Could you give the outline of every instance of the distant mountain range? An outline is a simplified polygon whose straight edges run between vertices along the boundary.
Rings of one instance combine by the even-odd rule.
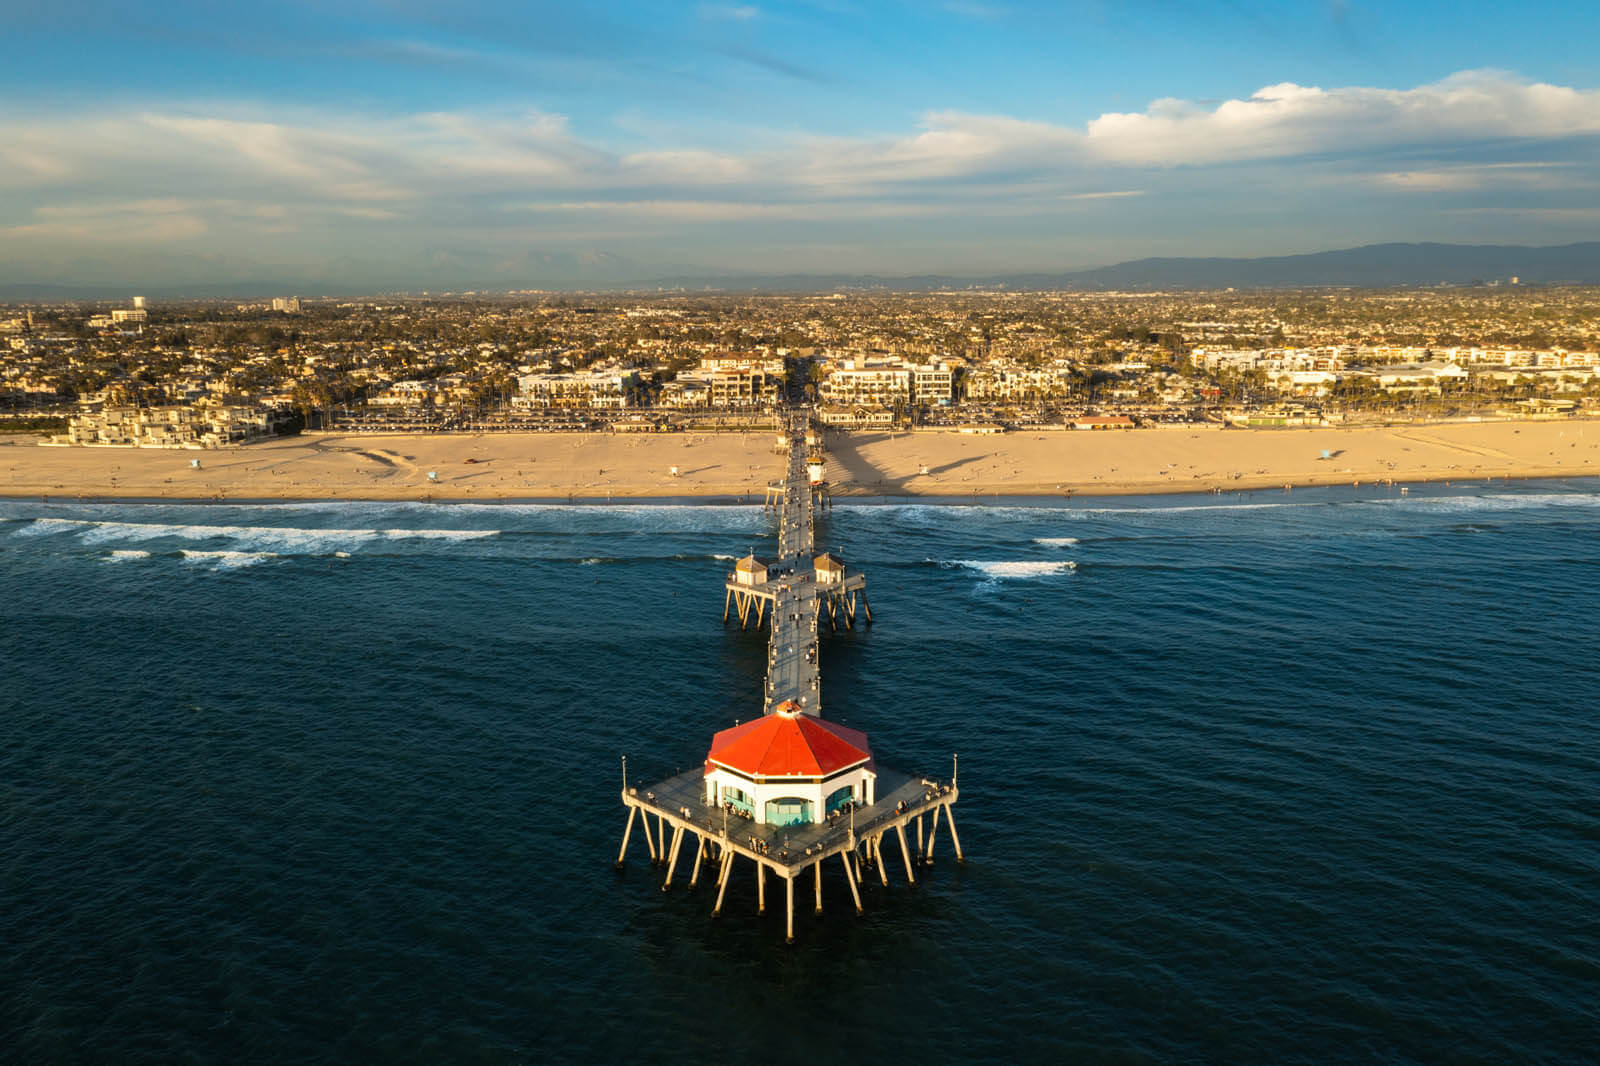
[[[555,257],[531,254],[518,259],[512,269],[522,276],[507,277],[509,263],[478,263],[472,253],[430,253],[429,267],[451,271],[451,280],[409,286],[415,291],[475,290],[486,293],[526,289],[609,291],[669,289],[740,291],[823,291],[845,289],[888,291],[999,289],[1018,291],[1169,291],[1238,288],[1384,287],[1474,284],[1518,279],[1521,284],[1600,283],[1600,241],[1555,246],[1463,245],[1436,243],[1393,243],[1298,255],[1250,258],[1146,258],[1098,268],[1060,273],[1021,273],[981,276],[938,274],[908,276],[825,274],[782,275],[714,273],[652,277],[638,265],[600,252]],[[254,299],[283,294],[352,296],[396,286],[376,286],[364,290],[352,283],[294,282],[262,278],[189,285],[87,285],[0,283],[0,300],[13,302],[123,298],[134,291],[155,299],[191,298]],[[489,280],[465,281],[480,269]]]
[[[864,288],[899,290],[998,288],[1022,291],[1147,291],[1240,288],[1377,287],[1474,284],[1518,279],[1521,284],[1583,283],[1600,285],[1600,241],[1546,247],[1425,243],[1394,243],[1298,255],[1251,258],[1147,258],[1091,269],[1056,274],[1026,273],[966,278],[951,275],[830,277],[798,275],[755,278],[733,282],[726,278],[684,279],[681,283],[692,286],[789,289]]]

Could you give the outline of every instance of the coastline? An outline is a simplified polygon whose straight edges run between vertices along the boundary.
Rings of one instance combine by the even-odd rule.
[[[0,442],[0,497],[177,501],[317,501],[640,502],[760,500],[781,466],[770,433],[652,435],[553,433],[463,435],[304,435],[214,451],[39,447],[33,438]],[[829,433],[827,476],[836,498],[916,498],[953,503],[972,498],[1102,496],[1255,491],[1293,487],[1600,476],[1600,420],[1449,423],[1383,427],[1010,433],[992,436],[922,433]]]

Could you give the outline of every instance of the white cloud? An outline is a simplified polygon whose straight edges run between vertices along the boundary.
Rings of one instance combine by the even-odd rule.
[[[1283,83],[1215,105],[1163,98],[1134,113],[1108,113],[1078,127],[1019,116],[928,110],[913,127],[871,137],[755,130],[741,142],[719,128],[720,149],[697,142],[692,126],[631,127],[625,147],[576,129],[564,116],[534,110],[515,114],[451,111],[382,116],[218,105],[154,108],[118,114],[0,115],[0,233],[18,250],[54,241],[217,244],[258,233],[279,244],[383,233],[391,240],[439,241],[441,234],[475,231],[487,242],[531,239],[541,230],[568,236],[600,220],[624,235],[632,224],[668,231],[730,234],[771,223],[818,223],[846,243],[871,221],[901,219],[908,239],[918,219],[1110,219],[1129,226],[1166,208],[1175,214],[1206,185],[1207,213],[1293,206],[1298,191],[1315,185],[1319,197],[1386,197],[1414,205],[1471,191],[1492,209],[1495,197],[1590,188],[1600,121],[1600,91],[1525,82],[1497,72],[1470,72],[1414,89],[1322,88]]]
[[[700,18],[710,21],[750,21],[760,16],[760,8],[750,5],[703,4],[697,8]]]
[[[1246,100],[1228,100],[1209,110],[1181,100],[1156,100],[1143,113],[1103,115],[1087,124],[1086,137],[1089,148],[1098,159],[1130,165],[1162,166],[1362,151],[1398,145],[1415,146],[1498,138],[1541,139],[1600,133],[1600,91],[1521,82],[1496,71],[1462,72],[1437,84],[1406,90],[1357,87],[1329,90],[1286,83],[1265,87]]]
[[[193,205],[176,198],[160,198],[107,204],[55,206],[44,206],[37,209],[31,221],[0,228],[0,237],[17,240],[80,241],[88,239],[112,243],[163,243],[203,237],[210,230],[207,222]]]
[[[1383,172],[1373,176],[1373,180],[1382,187],[1421,193],[1477,191],[1481,190],[1524,190],[1547,191],[1596,187],[1600,184],[1591,173],[1580,171],[1571,162],[1499,162],[1493,163],[1455,165],[1403,171]]]
[[[535,111],[509,116],[442,111],[390,117],[305,113],[264,118],[222,109],[0,121],[0,186],[73,199],[75,190],[116,191],[129,198],[174,190],[209,198],[280,189],[283,199],[367,207],[478,196],[571,198],[568,193],[652,189],[651,199],[706,200],[705,189],[739,186],[748,201],[876,195],[889,200],[914,190],[960,199],[962,182],[1019,187],[1054,181],[1054,196],[1095,194],[1106,173],[1305,157],[1357,160],[1375,152],[1442,148],[1494,140],[1535,141],[1600,135],[1600,92],[1520,82],[1505,75],[1477,72],[1411,90],[1352,88],[1329,90],[1281,83],[1211,107],[1166,98],[1137,113],[1107,113],[1078,128],[1011,116],[930,110],[915,131],[878,138],[767,134],[757,148],[717,151],[690,143],[659,144],[623,152],[576,133],[564,116]],[[1396,188],[1457,187],[1484,177],[1425,165],[1403,170],[1373,167]]]
[[[1112,191],[1088,192],[1066,194],[1061,199],[1080,201],[1087,201],[1107,199],[1117,199],[1141,196],[1145,194],[1145,190],[1116,190]]]

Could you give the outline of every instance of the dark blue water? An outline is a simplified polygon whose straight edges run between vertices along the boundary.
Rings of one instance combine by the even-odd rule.
[[[945,775],[960,751],[962,868],[943,858],[917,888],[868,886],[861,919],[832,879],[823,918],[801,911],[796,946],[783,946],[781,910],[758,918],[749,868],[737,869],[721,920],[707,891],[663,893],[641,847],[618,875],[620,755],[646,780],[697,764],[713,732],[759,707],[762,638],[719,624],[726,558],[773,542],[759,508],[706,506],[76,505],[0,502],[0,715],[0,1058],[18,1062],[770,1062],[862,1061],[1577,1062],[1600,1048],[1600,669],[1600,486],[1568,482],[1444,488],[1078,502],[1068,507],[840,506],[820,537],[868,572],[876,627],[824,639],[824,693],[831,715],[866,731],[886,765]]]

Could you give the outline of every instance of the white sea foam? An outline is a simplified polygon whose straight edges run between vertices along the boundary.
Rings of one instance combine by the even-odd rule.
[[[80,521],[50,518],[35,518],[29,524],[19,527],[15,533],[20,536],[38,536],[70,531],[85,524]]]
[[[186,562],[198,564],[210,563],[212,569],[217,571],[236,569],[257,565],[278,557],[276,553],[265,552],[215,551],[183,550],[181,553]]]
[[[1076,570],[1076,563],[1072,561],[1001,561],[955,560],[954,565],[982,572],[990,580],[1039,578]]]
[[[1574,508],[1600,508],[1600,494],[1575,492],[1571,493],[1537,493],[1473,496],[1395,496],[1365,501],[1369,504],[1396,507],[1422,508],[1438,513],[1470,513],[1516,511],[1553,507]]]
[[[1064,547],[1078,544],[1078,538],[1072,537],[1042,537],[1034,539],[1034,543],[1044,546],[1051,547]]]
[[[1159,505],[1143,507],[1076,507],[1065,510],[1065,514],[1072,518],[1098,517],[1112,515],[1142,516],[1147,515],[1180,515],[1207,512],[1229,513],[1227,512],[1331,506],[1334,501],[1320,500],[1285,501],[1281,500],[1270,502],[1237,502],[1175,505]],[[1255,490],[1262,493],[1271,490]]]
[[[142,550],[113,550],[107,558],[107,562],[123,562],[149,558],[152,553]]]
[[[189,541],[222,540],[233,541],[243,548],[268,549],[295,554],[322,554],[332,550],[345,550],[375,541],[430,540],[458,542],[497,537],[501,530],[367,529],[333,528],[329,529],[265,526],[151,523],[97,520],[39,518],[30,529],[36,535],[74,530],[85,543],[137,542],[169,537]]]
[[[482,539],[498,536],[502,531],[498,530],[431,530],[409,529],[386,529],[373,531],[369,530],[325,531],[331,533],[347,532],[359,534],[364,533],[375,533],[380,537],[388,539],[413,539],[463,541]]]

